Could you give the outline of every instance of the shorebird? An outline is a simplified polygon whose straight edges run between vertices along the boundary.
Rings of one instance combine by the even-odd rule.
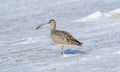
[[[64,45],[75,45],[80,46],[84,43],[78,41],[78,40],[74,38],[71,34],[65,31],[57,30],[56,27],[56,21],[53,19],[49,20],[49,21],[50,22],[42,24],[36,27],[38,28],[35,29],[38,29],[42,26],[48,24],[52,25],[51,26],[50,33],[52,40],[56,43],[61,46],[62,51],[62,55],[64,53],[63,49]]]

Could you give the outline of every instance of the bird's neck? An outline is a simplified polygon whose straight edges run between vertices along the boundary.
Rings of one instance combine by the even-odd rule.
[[[56,30],[56,23],[55,23],[51,25],[51,32]]]

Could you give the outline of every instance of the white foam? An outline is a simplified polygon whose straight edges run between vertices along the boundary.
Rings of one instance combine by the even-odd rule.
[[[118,9],[116,9],[111,11],[107,13],[106,14],[106,18],[113,18],[113,16],[120,14],[120,8]]]
[[[35,42],[39,41],[38,40],[37,38],[28,38],[28,39],[20,41],[17,41],[12,44],[12,45],[16,45],[25,44],[29,44]]]
[[[79,56],[81,54],[63,54],[63,57],[68,57],[75,56]]]
[[[95,12],[90,15],[88,15],[88,16],[81,19],[76,20],[73,22],[86,22],[91,21],[95,21],[105,18],[105,17],[104,13],[103,13],[99,11]]]
[[[118,9],[116,9],[111,11],[107,13],[102,12],[98,11],[95,12],[87,16],[80,19],[75,20],[72,22],[85,22],[96,21],[104,19],[115,18],[120,18],[120,8]]]

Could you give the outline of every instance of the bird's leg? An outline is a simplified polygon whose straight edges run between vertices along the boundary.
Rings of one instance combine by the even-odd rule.
[[[61,45],[62,53],[61,53],[63,56],[64,52],[63,47],[65,46]]]

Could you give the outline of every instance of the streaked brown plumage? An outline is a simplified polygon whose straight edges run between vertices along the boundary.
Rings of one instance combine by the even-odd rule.
[[[81,46],[81,43],[78,41],[67,32],[63,31],[55,30],[56,31],[51,31],[51,37],[54,42],[58,44],[67,45],[76,45]]]
[[[83,43],[80,42],[67,32],[65,31],[56,30],[56,21],[52,19],[51,20],[49,20],[48,24],[50,24],[51,25],[51,33],[50,34],[51,34],[51,37],[54,42],[58,44],[61,45],[62,50],[64,45],[77,45],[77,46],[81,46]],[[39,27],[43,25],[41,25],[36,28],[37,30]],[[43,24],[44,25],[44,24]]]

